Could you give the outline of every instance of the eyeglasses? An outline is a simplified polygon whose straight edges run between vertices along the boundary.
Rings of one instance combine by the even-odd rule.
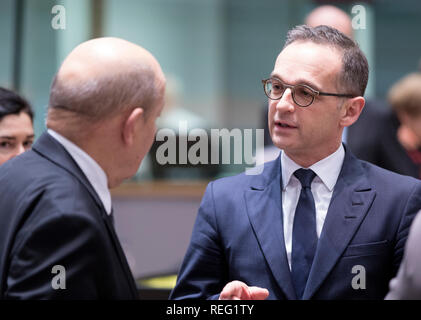
[[[280,100],[284,93],[287,88],[291,89],[293,101],[300,107],[307,107],[311,105],[314,101],[315,97],[320,95],[329,96],[345,97],[350,98],[356,97],[355,95],[347,94],[340,94],[323,92],[315,90],[308,86],[303,84],[293,85],[289,85],[284,83],[278,79],[274,78],[269,78],[271,79],[262,80],[262,82],[266,96],[272,100]]]

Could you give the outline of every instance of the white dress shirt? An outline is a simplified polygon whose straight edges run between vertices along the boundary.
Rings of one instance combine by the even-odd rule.
[[[58,133],[51,129],[48,129],[47,132],[61,144],[67,151],[78,165],[87,178],[90,183],[96,192],[103,204],[107,214],[111,214],[111,196],[108,187],[108,182],[106,174],[96,161],[91,157],[84,151],[72,142]]]
[[[316,220],[317,236],[320,237],[323,226],[332,195],[334,187],[338,178],[344,159],[345,153],[342,143],[339,148],[333,153],[327,157],[319,161],[308,168],[314,171],[317,175],[312,182],[311,189],[315,203],[316,213]],[[301,182],[292,174],[301,167],[292,160],[282,151],[281,157],[282,177],[282,203],[283,215],[284,237],[286,251],[290,269],[291,269],[292,236],[293,228],[293,223],[296,209],[301,191]]]

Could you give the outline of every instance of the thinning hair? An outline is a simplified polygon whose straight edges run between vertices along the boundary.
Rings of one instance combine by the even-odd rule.
[[[409,74],[398,81],[392,86],[388,93],[388,100],[393,109],[398,113],[405,113],[410,116],[416,117],[421,115],[421,72],[415,72],[410,74]]]
[[[157,77],[150,66],[135,67],[135,65],[132,70],[104,75],[86,80],[77,80],[70,81],[65,79],[61,79],[60,72],[56,74],[52,83],[50,94],[48,109],[49,113],[47,118],[52,118],[58,120],[66,118],[66,121],[76,120],[86,120],[90,123],[95,123],[119,113],[125,112],[136,107],[144,108],[145,116],[148,115],[160,93],[160,89],[158,85]]]
[[[368,63],[366,57],[360,49],[358,44],[344,34],[334,28],[325,25],[321,25],[313,28],[305,25],[300,25],[292,29],[288,32],[284,48],[293,43],[299,41],[308,41],[322,45],[328,45],[338,50],[342,53],[342,68],[338,76],[338,88],[346,91],[340,93],[351,94],[357,96],[363,96],[367,85],[369,72]]]

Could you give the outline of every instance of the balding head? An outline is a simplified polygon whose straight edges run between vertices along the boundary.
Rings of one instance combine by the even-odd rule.
[[[83,131],[85,128],[77,128],[79,124],[83,124],[85,119],[90,124],[101,121],[114,115],[136,107],[142,107],[147,115],[155,101],[162,92],[162,88],[165,83],[165,79],[158,62],[148,51],[139,46],[124,40],[116,38],[98,38],[82,43],[73,50],[63,62],[54,80],[51,88],[47,126],[53,125],[59,121],[59,127],[63,128],[67,126],[69,130]]]
[[[160,115],[164,102],[165,78],[157,61],[148,51],[130,42],[115,38],[99,38],[82,43],[72,51],[62,64],[52,84],[47,121],[47,127],[61,134],[78,146],[100,165],[106,174],[109,187],[114,187],[137,172],[140,164],[153,142],[156,130],[155,120]]]
[[[305,21],[305,24],[311,27],[315,27],[321,25],[326,25],[334,28],[340,31],[352,39],[353,37],[353,32],[351,18],[342,10],[336,7],[329,5],[323,5],[313,10],[307,17]]]

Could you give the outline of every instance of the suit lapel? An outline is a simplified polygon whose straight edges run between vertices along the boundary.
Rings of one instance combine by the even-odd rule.
[[[310,299],[315,293],[333,268],[336,263],[347,247],[368,211],[375,197],[375,192],[371,187],[368,180],[364,175],[364,171],[359,161],[348,151],[345,155],[344,163],[336,184],[334,190],[321,235],[319,241],[312,267],[304,294],[302,299]]]
[[[287,299],[296,299],[295,291],[292,282],[287,258],[283,233],[283,226],[281,188],[281,180],[280,157],[271,163],[265,164],[265,171],[256,180],[253,186],[246,190],[244,195],[249,219],[264,256],[279,286],[286,296]]]
[[[37,141],[33,148],[33,150],[49,160],[59,167],[61,167],[77,178],[85,187],[100,209],[102,219],[103,219],[117,254],[119,260],[133,294],[137,297],[138,293],[129,267],[123,250],[122,249],[114,228],[109,217],[108,216],[102,202],[94,189],[82,171],[73,159],[61,144],[47,133],[44,133]]]
[[[122,248],[111,219],[112,218],[107,215],[104,210],[102,216],[104,220],[116,251],[128,283],[134,297],[137,299],[138,293],[134,279],[126,258],[126,257]]]

